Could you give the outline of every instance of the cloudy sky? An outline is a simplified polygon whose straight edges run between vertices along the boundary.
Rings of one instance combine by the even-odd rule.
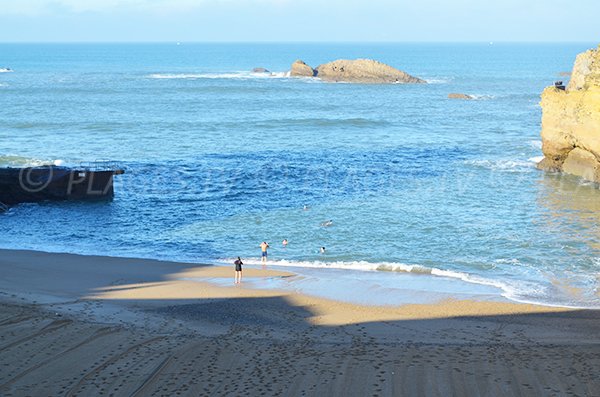
[[[325,42],[340,41],[559,41],[599,42],[600,38],[600,0],[381,0],[0,0],[0,42],[81,41],[129,42],[148,41],[321,41]]]

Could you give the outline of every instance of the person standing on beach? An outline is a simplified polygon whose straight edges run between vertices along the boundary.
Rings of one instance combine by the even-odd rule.
[[[260,245],[260,246],[262,253],[261,261],[263,266],[265,266],[267,261],[267,255],[268,257],[267,249],[269,248],[269,244],[267,242],[263,241]]]
[[[241,283],[242,277],[242,268],[243,262],[242,262],[240,257],[237,257],[237,261],[236,259],[234,263],[235,267],[235,279],[234,283],[237,284]]]

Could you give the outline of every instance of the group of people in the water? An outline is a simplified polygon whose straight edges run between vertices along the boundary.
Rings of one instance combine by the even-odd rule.
[[[235,284],[241,283],[242,277],[242,267],[243,263],[240,257],[236,257],[238,258],[234,261],[235,271]],[[264,268],[267,264],[268,250],[270,246],[267,241],[263,241],[259,246],[261,250],[261,263]],[[321,223],[321,227],[329,227],[333,225],[333,220],[328,220]],[[318,249],[321,254],[326,254],[326,249],[323,245]],[[287,247],[289,243],[287,239],[284,239],[282,242],[283,249]],[[304,205],[303,209],[308,211],[308,206]]]

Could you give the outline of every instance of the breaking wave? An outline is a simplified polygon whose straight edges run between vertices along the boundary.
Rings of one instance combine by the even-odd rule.
[[[452,81],[454,79],[452,78],[446,78],[440,77],[437,77],[433,78],[424,78],[425,81],[429,84],[446,84]]]
[[[460,280],[467,283],[482,285],[496,288],[500,291],[500,295],[505,298],[516,302],[537,304],[556,307],[583,308],[597,307],[596,303],[591,301],[589,306],[574,305],[571,301],[554,296],[551,289],[539,283],[522,280],[515,280],[507,281],[488,278],[464,272],[414,264],[408,264],[393,262],[387,262],[375,263],[363,261],[349,262],[338,261],[334,262],[308,261],[270,260],[267,265],[279,267],[323,269],[334,269],[375,272],[389,272],[440,277]],[[245,264],[260,266],[260,259],[243,259]],[[218,260],[218,264],[232,264],[235,258]]]
[[[238,79],[242,80],[253,79],[273,79],[290,78],[290,72],[280,72],[260,73],[256,73],[244,71],[237,71],[239,72],[215,73],[157,73],[148,75],[147,78],[156,79],[187,79],[191,80],[202,79]]]
[[[542,148],[542,141],[540,140],[530,140],[528,142],[530,146],[530,147],[541,150]]]
[[[535,169],[536,164],[544,157],[532,157],[526,160],[498,159],[500,160],[466,160],[464,163],[471,166],[488,169],[495,171],[512,172],[528,172]]]
[[[20,156],[14,155],[0,155],[0,167],[34,167],[48,165],[65,165],[64,161],[60,160],[42,159],[38,159]]]
[[[469,94],[472,98],[474,100],[491,100],[496,98],[497,97],[493,95],[481,94]]]

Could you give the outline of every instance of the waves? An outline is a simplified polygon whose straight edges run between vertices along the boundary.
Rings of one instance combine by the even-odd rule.
[[[290,78],[290,72],[280,72],[260,73],[256,73],[244,71],[235,71],[237,72],[215,73],[159,73],[151,74],[145,77],[152,79],[164,79],[187,80],[210,79],[231,79],[238,80],[261,79],[281,79]]]
[[[423,79],[429,84],[447,84],[453,81],[455,79],[452,77],[439,77],[435,76],[437,77],[425,78]]]
[[[28,167],[46,165],[54,163],[52,160],[37,159],[33,158],[14,155],[0,155],[0,167]]]
[[[363,261],[354,261],[350,262],[338,261],[333,262],[311,261],[269,260],[268,266],[295,268],[348,270],[366,272],[388,272],[409,274],[417,276],[426,276],[437,277],[449,280],[458,280],[465,283],[485,286],[497,289],[502,297],[516,302],[556,307],[579,308],[600,308],[600,302],[592,300],[584,303],[579,299],[572,299],[573,297],[558,294],[555,288],[551,285],[545,285],[540,282],[529,281],[522,279],[504,279],[483,276],[466,272],[414,264],[407,264],[395,262],[383,262],[375,263]],[[258,266],[262,264],[259,259],[244,259],[245,264]],[[233,263],[234,258],[218,260],[218,263],[227,264]],[[434,283],[430,292],[435,293]],[[513,259],[510,263],[515,264]],[[457,288],[458,292],[462,288]]]
[[[533,148],[537,150],[542,150],[542,141],[540,140],[530,140],[528,142],[531,148]]]
[[[425,266],[416,264],[407,264],[395,262],[383,262],[375,263],[364,261],[354,261],[350,262],[338,261],[334,262],[306,261],[269,260],[268,266],[321,269],[332,269],[349,270],[371,272],[384,272],[403,273],[417,275],[426,275],[460,280],[469,283],[484,285],[497,288],[502,291],[502,296],[510,299],[517,300],[520,291],[507,283],[497,280],[489,279],[463,272],[458,271]],[[260,260],[244,259],[244,263],[251,265],[261,265]],[[224,259],[218,261],[224,263],[232,263],[234,259]],[[531,292],[531,290],[522,292]]]
[[[485,159],[467,160],[463,163],[473,167],[486,169],[495,171],[519,173],[526,172],[530,172],[534,170],[537,163],[543,159],[543,156],[535,156],[525,160],[503,159],[491,160]]]
[[[39,159],[33,158],[14,155],[0,155],[0,167],[34,167],[50,165],[62,166],[68,164],[64,161],[59,159],[50,160],[52,159]]]
[[[0,73],[8,73],[13,72],[13,70],[9,68],[0,68]],[[0,83],[0,87],[6,87],[7,85],[8,84]]]
[[[471,100],[481,101],[497,99],[495,95],[479,94],[466,94],[468,95],[473,99]]]
[[[284,119],[262,120],[255,123],[255,126],[259,128],[277,129],[286,128],[308,128],[312,127],[317,128],[345,127],[360,128],[368,128],[385,127],[391,124],[390,122],[383,120],[378,120],[359,117],[352,118],[310,118],[288,119]]]

